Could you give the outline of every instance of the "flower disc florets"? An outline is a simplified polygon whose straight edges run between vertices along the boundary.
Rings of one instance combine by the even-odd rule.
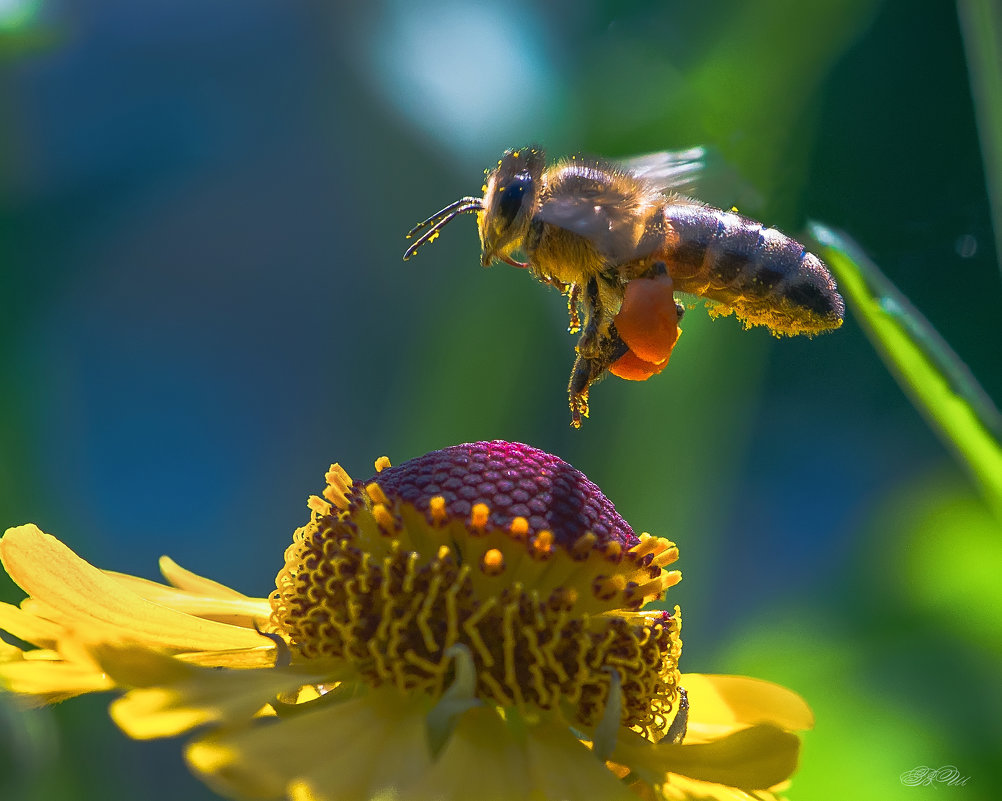
[[[605,713],[612,685],[621,693],[621,722],[659,740],[674,716],[678,701],[679,612],[638,612],[646,601],[659,598],[680,576],[662,569],[678,557],[674,543],[644,534],[638,537],[596,485],[561,459],[522,444],[485,442],[448,447],[392,468],[384,458],[376,463],[380,472],[367,482],[352,481],[338,465],[332,466],[323,498],[311,498],[311,523],[297,531],[271,598],[274,628],[290,640],[294,658],[348,660],[367,683],[439,695],[453,678],[453,645],[466,646],[476,668],[476,696],[489,703],[523,709],[560,709],[581,727],[595,726]]]

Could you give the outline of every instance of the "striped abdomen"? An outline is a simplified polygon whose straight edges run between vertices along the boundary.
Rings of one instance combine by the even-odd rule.
[[[820,259],[807,251],[800,243],[776,230],[738,214],[692,203],[668,203],[663,210],[669,227],[664,250],[659,254],[665,261],[678,291],[695,294],[720,303],[722,313],[732,312],[750,324],[766,325],[778,334],[817,333],[841,326],[844,313],[844,302],[829,271]]]

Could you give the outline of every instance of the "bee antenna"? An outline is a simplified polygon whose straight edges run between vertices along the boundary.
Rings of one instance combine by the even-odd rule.
[[[420,237],[407,248],[403,256],[405,261],[415,254],[420,247],[436,238],[442,227],[459,215],[463,213],[479,211],[483,209],[483,199],[475,197],[464,197],[442,209],[427,219],[419,223],[406,234],[406,238],[410,238],[424,229],[428,228]]]

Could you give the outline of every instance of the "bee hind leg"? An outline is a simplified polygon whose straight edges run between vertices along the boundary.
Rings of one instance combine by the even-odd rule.
[[[581,302],[580,284],[574,283],[566,286],[565,292],[567,299],[567,305],[569,317],[569,321],[568,332],[572,334],[577,333],[581,330],[581,320],[579,311],[579,307]]]
[[[605,375],[610,365],[630,350],[615,330],[614,326],[610,326],[610,335],[601,337],[594,343],[589,356],[582,352],[580,346],[573,366],[568,387],[569,401],[572,417],[572,427],[580,428],[582,419],[589,416],[588,398],[590,387]]]
[[[591,385],[603,377],[609,366],[629,350],[611,322],[602,331],[603,313],[597,280],[593,277],[588,283],[585,290],[584,305],[588,313],[587,322],[576,347],[577,355],[572,369],[568,387],[569,399],[573,427],[580,428],[582,419],[589,416],[588,396]]]

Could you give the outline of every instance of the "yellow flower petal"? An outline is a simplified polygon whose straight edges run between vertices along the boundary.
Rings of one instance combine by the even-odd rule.
[[[261,637],[254,631],[194,617],[159,605],[142,598],[82,559],[55,538],[42,532],[32,524],[7,530],[0,542],[0,560],[13,580],[27,593],[58,612],[60,622],[80,626],[92,621],[118,629],[119,637],[169,649],[188,651],[227,649],[259,646]]]
[[[92,649],[96,659],[118,685],[136,688],[112,703],[110,710],[113,719],[131,738],[144,739],[172,736],[207,723],[235,724],[248,722],[259,709],[283,693],[296,690],[299,686],[317,681],[321,677],[298,669],[244,670],[223,670],[199,668],[143,648],[103,644]]]
[[[530,768],[524,737],[516,739],[511,730],[499,716],[493,707],[479,706],[464,712],[459,718],[453,732],[441,754],[414,786],[407,788],[403,796],[404,801],[435,801],[440,798],[462,798],[470,795],[470,789],[475,788],[477,801],[507,801],[511,799],[526,799],[531,797]],[[591,761],[598,762],[588,754]]]
[[[680,683],[687,690],[689,702],[689,721],[686,743],[711,741],[753,724],[768,724],[788,730],[803,730],[812,728],[814,723],[813,714],[804,700],[796,693],[782,686],[763,680],[740,676],[693,674],[683,674]]]
[[[531,723],[520,721],[510,724],[501,718],[494,707],[478,706],[463,713],[441,755],[414,785],[401,790],[400,801],[437,801],[441,799],[460,799],[474,796],[480,801],[521,801],[525,799],[556,801],[597,798],[603,801],[637,801],[637,797],[571,732],[565,722],[557,718]]]
[[[267,645],[254,649],[237,649],[225,651],[216,651],[181,653],[174,654],[175,658],[188,664],[206,667],[245,668],[273,668],[276,660],[276,648],[272,645]]]
[[[778,797],[773,792],[757,790],[750,793],[740,789],[719,784],[698,781],[673,773],[670,778],[670,783],[661,787],[661,793],[665,801],[778,801]]]
[[[530,758],[531,782],[539,797],[548,801],[595,798],[605,801],[636,801],[636,796],[616,778],[612,772],[564,726],[560,726],[554,720],[529,729],[530,736],[528,752]]]
[[[5,631],[19,639],[41,647],[51,647],[64,632],[60,626],[38,617],[23,609],[4,603],[0,603],[0,630]]]
[[[612,756],[612,761],[627,766],[647,782],[658,785],[665,781],[668,774],[680,774],[702,782],[716,783],[747,790],[765,790],[785,781],[797,768],[800,742],[796,735],[771,725],[757,725],[734,732],[713,742],[692,744],[657,743],[652,745],[639,736],[633,737],[630,732],[622,732]]]
[[[423,703],[406,702],[402,710],[397,699],[390,707],[382,707],[382,702],[373,708],[373,725],[367,726],[364,720],[350,721],[342,716],[338,718],[338,730],[343,734],[340,747],[325,758],[315,759],[303,776],[289,786],[289,797],[295,801],[368,801],[381,798],[391,801],[402,800],[407,791],[431,765],[431,758],[428,746]],[[330,723],[313,730],[329,735]],[[361,723],[362,730],[355,728],[354,722]]]
[[[0,661],[0,684],[9,691],[29,696],[34,703],[48,703],[63,700],[83,693],[110,690],[115,684],[100,671],[84,665],[49,659],[26,658],[18,661]]]
[[[21,649],[1,639],[0,640],[0,664],[21,659],[23,653]]]
[[[209,785],[224,795],[256,799],[289,798],[316,801],[369,801],[381,793],[410,786],[430,764],[424,724],[425,700],[406,697],[394,690],[372,691],[359,698],[324,705],[323,701],[311,711],[278,720],[262,721],[248,728],[211,735],[190,744],[185,754],[189,764]]]
[[[198,575],[183,568],[167,556],[162,556],[159,561],[159,566],[162,574],[170,584],[177,588],[195,594],[222,599],[241,600],[249,597],[220,583]]]
[[[150,601],[190,615],[246,628],[253,628],[255,622],[260,627],[265,625],[270,618],[271,608],[269,601],[263,598],[210,596],[169,586],[131,575],[109,571],[101,572],[118,582],[125,588]]]

